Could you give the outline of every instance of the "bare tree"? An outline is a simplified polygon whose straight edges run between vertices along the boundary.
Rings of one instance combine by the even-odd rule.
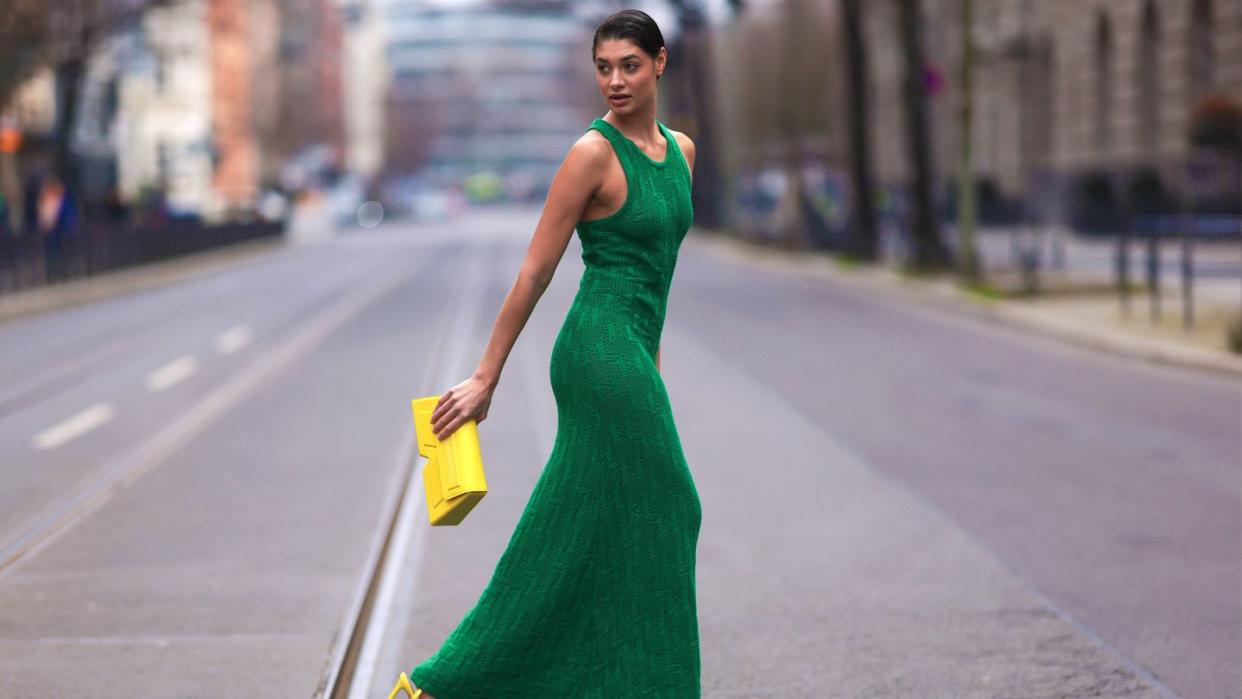
[[[873,186],[869,145],[870,141],[869,110],[867,84],[867,49],[862,27],[862,0],[842,0],[845,59],[844,64],[848,75],[849,97],[849,127],[852,204],[850,247],[852,253],[861,259],[874,260],[877,256],[876,218],[872,196]]]
[[[30,71],[38,65],[47,25],[48,13],[43,0],[5,0],[0,6],[0,112],[4,111],[17,87],[29,76]]]
[[[933,170],[931,160],[927,96],[924,79],[923,37],[920,29],[922,22],[919,0],[899,0],[899,33],[905,68],[903,86],[907,142],[912,173],[910,184],[913,196],[911,231],[914,247],[913,266],[923,269],[942,268],[948,264],[948,253],[941,240],[932,195]]]
[[[670,61],[683,61],[684,87],[687,93],[696,144],[695,177],[693,193],[696,222],[708,227],[715,227],[721,223],[721,191],[719,159],[715,145],[715,114],[709,62],[712,58],[712,32],[706,21],[700,0],[672,0],[682,30],[676,46],[671,47]]]
[[[172,5],[177,0],[60,0],[52,4],[41,0],[5,0],[0,6],[0,111],[7,105],[15,90],[34,67],[47,64],[55,71],[58,109],[55,131],[54,167],[63,182],[73,191],[78,191],[78,174],[72,151],[72,131],[78,116],[82,81],[91,55],[103,41],[121,29],[131,26],[151,7]]]
[[[974,134],[974,120],[973,103],[974,99],[973,78],[976,51],[972,33],[974,24],[974,0],[961,0],[962,63],[961,68],[962,101],[959,113],[961,141],[959,170],[957,183],[957,211],[959,266],[964,277],[971,281],[980,281],[982,271],[975,244],[976,212],[973,144]]]

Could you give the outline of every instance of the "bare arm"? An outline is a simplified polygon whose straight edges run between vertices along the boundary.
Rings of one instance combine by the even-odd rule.
[[[515,281],[503,302],[484,353],[472,376],[444,393],[432,415],[433,429],[440,439],[446,438],[462,424],[472,418],[481,421],[486,418],[491,398],[512,348],[539,300],[551,281],[577,223],[602,182],[603,169],[610,146],[607,142],[583,137],[571,148],[554,177],[539,221]]]

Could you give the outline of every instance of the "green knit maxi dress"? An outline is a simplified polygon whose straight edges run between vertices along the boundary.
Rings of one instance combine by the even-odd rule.
[[[700,697],[700,653],[696,598],[696,552],[702,512],[699,497],[680,442],[664,383],[655,363],[678,249],[693,219],[690,170],[670,130],[656,121],[667,142],[666,157],[657,163],[607,121],[596,118],[590,125],[610,140],[627,177],[627,198],[615,214],[577,224],[586,271],[551,351],[550,378],[559,416],[555,444],[506,548],[479,600],[435,653],[408,673],[415,684],[438,699],[516,699],[525,697],[583,699],[634,697],[682,699]]]

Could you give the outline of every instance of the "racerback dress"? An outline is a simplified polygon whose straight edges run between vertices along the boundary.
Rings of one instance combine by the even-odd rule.
[[[666,158],[657,163],[608,122],[599,117],[590,124],[610,141],[627,177],[627,197],[619,210],[603,218],[577,222],[585,271],[551,352],[550,378],[558,413],[555,444],[506,548],[479,600],[435,654],[409,672],[413,683],[438,699],[514,699],[526,697],[581,699],[633,697],[681,699],[700,697],[700,651],[696,599],[696,550],[701,521],[700,500],[680,443],[665,385],[655,364],[678,249],[693,219],[689,166],[668,127],[656,121],[667,142]]]

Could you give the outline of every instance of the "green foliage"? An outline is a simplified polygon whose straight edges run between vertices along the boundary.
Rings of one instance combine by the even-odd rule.
[[[861,263],[860,258],[855,254],[848,252],[843,252],[833,256],[836,264],[838,268],[849,271],[857,269]]]
[[[1242,354],[1242,315],[1233,317],[1235,318],[1227,325],[1227,343],[1230,350],[1235,353]]]
[[[1006,295],[999,289],[993,285],[985,281],[962,280],[958,282],[958,288],[962,289],[975,298],[991,302],[1002,300]]]

